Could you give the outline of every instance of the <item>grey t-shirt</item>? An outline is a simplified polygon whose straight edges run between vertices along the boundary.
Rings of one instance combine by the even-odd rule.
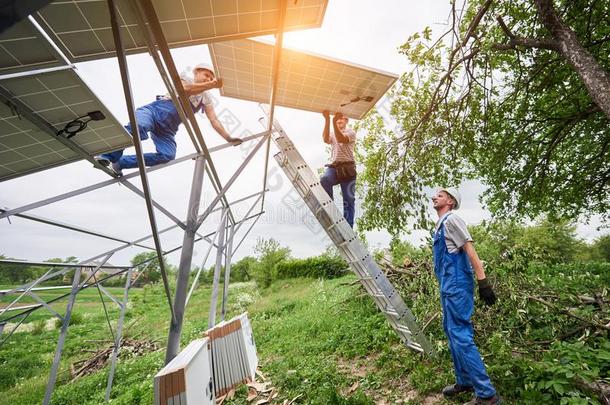
[[[447,248],[450,253],[457,253],[468,241],[472,242],[473,240],[467,228],[465,221],[457,215],[451,211],[440,218],[436,224],[435,231],[436,233],[440,224],[444,218],[448,216],[447,220],[444,222],[445,228],[445,240]]]

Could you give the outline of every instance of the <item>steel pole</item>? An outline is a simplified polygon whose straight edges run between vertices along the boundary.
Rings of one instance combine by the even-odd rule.
[[[108,0],[109,11],[116,52],[122,79],[123,88],[131,126],[133,143],[136,150],[136,154],[142,187],[145,197],[149,220],[159,263],[166,295],[172,316],[175,316],[170,293],[169,284],[163,258],[163,253],[157,227],[152,201],[150,188],[145,168],[145,164],[135,112],[126,57],[120,33],[120,28],[118,24],[116,8],[114,0]]]
[[[171,321],[168,338],[165,362],[168,363],[177,355],[180,349],[180,338],[184,315],[186,299],[191,268],[194,242],[196,234],[198,213],[201,198],[204,174],[205,170],[205,156],[198,156],[195,165],[188,208],[186,228],[184,234],[174,301],[174,311],[175,315]]]
[[[221,314],[221,321],[224,321],[225,317],[228,297],[228,291],[230,280],[230,276],[232,253],[232,244],[235,231],[235,225],[232,225],[229,230],[229,235],[228,240],[225,251],[225,259],[224,282],[223,297],[222,301]]]
[[[220,229],[218,238],[218,242],[219,246],[217,250],[217,254],[215,267],[213,281],[212,294],[210,304],[210,308],[208,320],[208,329],[212,328],[215,324],[216,310],[221,267],[222,267],[223,250],[225,241],[225,230],[227,218],[225,217],[223,220],[223,224]]]
[[[61,356],[63,349],[75,300],[79,289],[79,284],[81,272],[81,268],[77,268],[73,277],[72,288],[66,309],[66,312],[64,316],[55,354],[53,361],[49,378],[47,385],[43,402],[43,405],[48,405],[50,402],[52,394],[54,389]]]

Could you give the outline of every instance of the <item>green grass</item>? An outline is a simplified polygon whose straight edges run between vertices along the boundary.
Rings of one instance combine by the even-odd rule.
[[[373,404],[382,399],[389,403],[430,404],[453,404],[465,402],[468,396],[448,403],[437,395],[444,385],[454,382],[452,367],[439,317],[432,321],[426,330],[439,354],[432,360],[404,347],[362,288],[353,284],[354,276],[348,276],[331,280],[293,279],[275,281],[265,290],[259,290],[254,283],[236,283],[231,285],[228,318],[247,310],[252,321],[261,371],[279,392],[275,404],[298,397],[298,404]],[[534,404],[559,403],[555,390],[563,390],[574,397],[569,403],[600,403],[593,397],[574,391],[567,374],[576,372],[598,378],[607,378],[608,367],[603,364],[610,351],[599,338],[588,344],[546,345],[543,351],[528,351],[526,346],[518,346],[521,353],[514,352],[514,345],[547,339],[573,327],[572,319],[522,299],[523,294],[562,292],[567,290],[553,272],[547,276],[537,271],[533,276],[518,274],[504,276],[497,290],[502,300],[493,308],[476,307],[474,318],[476,338],[492,379],[508,404]],[[152,400],[152,377],[162,366],[169,314],[162,286],[132,290],[127,320],[127,337],[157,341],[162,350],[134,358],[124,357],[119,360],[112,396],[112,404],[150,404]],[[0,349],[0,403],[13,405],[39,403],[43,395],[58,333],[57,329],[38,333],[19,333]],[[103,403],[108,368],[69,383],[68,364],[89,355],[81,349],[96,349],[100,344],[87,341],[110,338],[96,290],[89,290],[80,295],[74,310],[83,314],[82,322],[70,328],[53,403],[86,405]],[[395,280],[403,296],[422,323],[440,310],[435,282],[431,274],[423,273],[405,280]],[[182,338],[183,345],[200,336],[206,328],[209,306],[210,288],[204,286],[197,290],[187,309]],[[573,291],[590,294],[606,291],[608,275],[600,270],[595,277],[582,275],[575,271],[565,282],[576,288],[582,280],[587,286]],[[241,387],[230,404],[246,404],[247,389]],[[116,320],[118,312],[113,306],[112,319]]]

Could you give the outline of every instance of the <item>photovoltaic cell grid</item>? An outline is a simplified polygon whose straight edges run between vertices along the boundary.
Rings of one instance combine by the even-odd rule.
[[[69,122],[92,111],[98,110],[103,112],[107,119],[99,121],[90,121],[86,129],[80,132],[70,139],[91,155],[132,146],[131,138],[127,132],[89,89],[73,70],[65,70],[0,81],[0,87],[13,95],[37,115],[57,129],[61,129]],[[0,181],[81,159],[80,156],[23,116],[19,116],[6,104],[0,102]]]
[[[387,91],[397,79],[396,75],[329,58],[298,51],[283,49],[281,55],[278,86],[276,96],[276,105],[317,112],[328,110],[332,112],[339,111],[351,118],[360,119],[368,112]],[[274,46],[260,41],[239,39],[232,41],[210,44],[209,48],[217,75],[223,79],[224,84],[220,95],[269,104],[271,94],[272,78],[272,66]],[[351,102],[357,98],[361,100]]]
[[[18,72],[20,71],[52,67],[60,65],[60,61],[52,51],[52,48],[28,20],[23,20],[7,30],[0,35],[0,75]]]
[[[275,33],[279,27],[280,0],[152,0],[153,4],[169,46],[178,47]],[[39,11],[35,18],[43,28],[72,62],[95,59],[113,56],[114,47],[107,4],[106,0],[72,0],[70,1],[55,1]],[[328,0],[288,0],[285,21],[285,30],[293,30],[317,27],[321,25]],[[119,20],[126,51],[132,53],[148,51],[143,36],[138,26],[131,0],[118,0]]]

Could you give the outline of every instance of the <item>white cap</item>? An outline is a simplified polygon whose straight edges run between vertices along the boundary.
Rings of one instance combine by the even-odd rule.
[[[215,73],[213,67],[207,63],[199,63],[193,68],[193,72],[200,69],[208,70],[210,72],[215,75]]]
[[[455,204],[453,208],[454,209],[458,210],[461,204],[461,195],[458,190],[457,188],[450,187],[448,188],[441,188],[440,191],[443,191],[450,195],[455,201]]]

